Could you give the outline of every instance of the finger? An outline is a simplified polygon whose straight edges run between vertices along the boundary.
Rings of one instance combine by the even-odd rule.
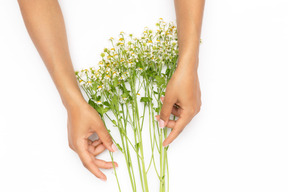
[[[170,95],[166,93],[166,95],[163,101],[163,103],[160,113],[159,127],[162,128],[164,128],[168,122],[169,118],[170,118],[170,114],[172,113],[173,106],[175,102],[172,96],[167,96]]]
[[[100,144],[96,147],[92,146],[92,145],[88,147],[88,151],[94,156],[96,156],[103,152],[106,148],[103,144]]]
[[[163,146],[165,147],[175,140],[178,136],[183,130],[188,123],[189,123],[188,118],[189,118],[186,114],[186,116],[183,117],[183,116],[179,118],[176,122],[174,127],[168,136],[163,142]]]
[[[103,142],[99,139],[98,139],[94,141],[91,145],[95,147]]]
[[[166,127],[170,128],[174,128],[174,127],[176,123],[176,121],[174,120],[168,120],[168,122],[166,126]],[[155,116],[157,121],[161,120],[160,119],[160,115],[157,115]]]
[[[181,108],[176,108],[178,107],[173,106],[172,111],[171,113],[176,116],[179,117],[181,114]]]
[[[99,123],[98,121],[97,128],[95,130],[100,139],[104,145],[109,151],[113,152],[117,151],[117,147],[116,146],[113,142],[111,137],[102,120],[101,119]]]
[[[98,178],[102,180],[106,181],[107,179],[104,173],[100,171],[98,167],[96,165],[94,161],[95,158],[90,154],[89,153],[87,149],[84,149],[80,147],[78,151],[78,154],[82,162],[84,167],[86,168]]]
[[[113,162],[107,162],[103,160],[99,159],[95,159],[95,164],[100,168],[106,169],[110,169],[113,168]],[[118,163],[116,162],[114,162],[114,166],[117,167],[118,167]]]
[[[174,103],[172,110],[172,112],[171,113],[176,116],[179,117],[181,113],[181,108],[175,106],[175,105]],[[164,98],[165,97],[160,97],[162,103],[163,105]]]
[[[161,97],[160,98],[162,105],[164,101],[164,96],[163,96]]]

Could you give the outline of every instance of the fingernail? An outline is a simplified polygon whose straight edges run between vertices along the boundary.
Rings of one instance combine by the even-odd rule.
[[[164,128],[164,122],[161,118],[159,122],[159,127],[162,128]]]
[[[111,147],[112,147],[113,151],[116,152],[118,150],[115,144],[113,143]]]
[[[106,179],[102,178],[99,178],[103,181],[106,182]]]

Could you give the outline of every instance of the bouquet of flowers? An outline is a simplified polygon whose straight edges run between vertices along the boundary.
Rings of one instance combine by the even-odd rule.
[[[105,124],[109,122],[114,125],[113,131],[106,126],[114,142],[125,157],[127,169],[131,184],[131,188],[133,192],[138,191],[136,186],[141,185],[142,191],[149,192],[149,184],[147,175],[153,166],[154,172],[159,180],[159,192],[169,191],[169,174],[167,152],[169,146],[163,148],[162,143],[169,133],[167,128],[160,129],[154,115],[159,114],[162,104],[160,98],[165,95],[165,89],[168,82],[176,68],[178,56],[177,29],[173,22],[165,23],[161,17],[156,24],[156,30],[151,30],[146,26],[140,38],[135,37],[131,34],[127,35],[123,32],[120,32],[118,41],[111,37],[112,48],[105,48],[101,55],[102,59],[97,66],[79,71],[75,71],[76,76],[81,88],[85,91],[89,99],[88,103],[97,110]],[[114,171],[120,192],[121,186],[114,166]],[[147,131],[150,138],[144,140],[143,136],[143,131]],[[110,152],[111,158],[113,162],[113,156]],[[149,125],[144,127],[144,122]],[[148,145],[144,144],[146,141]]]

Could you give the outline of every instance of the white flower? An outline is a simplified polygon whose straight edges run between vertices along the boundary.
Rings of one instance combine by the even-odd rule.
[[[105,75],[104,79],[110,79],[110,75]]]
[[[106,69],[106,73],[109,73],[111,70],[111,68],[109,67],[107,68]]]
[[[122,75],[118,80],[126,80],[126,77]]]
[[[119,102],[123,104],[127,102],[125,101],[129,98],[123,97],[122,97]]]
[[[139,72],[143,71],[143,68],[137,68],[136,71]]]
[[[81,78],[79,81],[79,82],[82,87],[85,83]]]
[[[118,76],[119,76],[119,72],[113,72],[113,76],[112,77],[114,78]]]
[[[98,86],[97,89],[98,92],[102,90],[102,86]]]
[[[105,90],[110,90],[110,87],[108,83],[106,83],[103,85]]]
[[[88,81],[87,84],[87,86],[92,87],[92,81]]]

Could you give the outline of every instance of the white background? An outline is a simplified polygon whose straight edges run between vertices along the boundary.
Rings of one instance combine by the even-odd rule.
[[[206,2],[202,31],[202,40],[199,69],[199,75],[202,92],[202,106],[201,111],[169,148],[170,178],[170,191],[205,192],[288,192],[288,186],[288,79],[288,37],[287,12],[288,4],[287,0],[244,0],[240,1],[224,0],[211,0]],[[8,0],[0,0],[0,61],[1,71],[0,80],[1,84],[0,105],[0,192],[28,191],[32,192],[95,191],[117,192],[115,180],[111,170],[105,172],[108,178],[107,182],[100,181],[83,167],[77,155],[69,149],[66,132],[66,112],[50,76],[32,43],[27,33],[16,1]],[[110,45],[108,39],[116,36],[122,31],[139,35],[145,26],[153,27],[159,17],[163,17],[165,21],[175,20],[174,4],[172,0],[122,0],[94,1],[83,0],[79,1],[64,0],[60,1],[66,23],[71,53],[75,69],[93,66],[99,61],[101,51]],[[120,166],[118,171],[125,171],[125,164],[120,153],[115,156]],[[109,160],[106,151],[101,157]]]

